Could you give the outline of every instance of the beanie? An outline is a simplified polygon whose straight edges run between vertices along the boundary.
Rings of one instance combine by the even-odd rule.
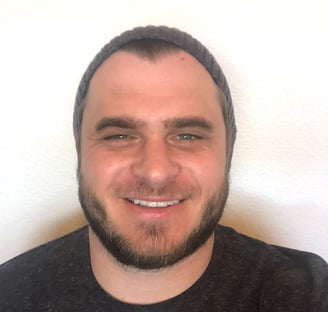
[[[227,136],[227,166],[230,167],[232,155],[236,134],[236,128],[232,100],[229,87],[225,76],[220,66],[206,47],[196,39],[187,33],[179,30],[175,28],[171,28],[166,26],[156,26],[150,25],[143,27],[139,27],[129,30],[114,38],[102,48],[89,65],[83,75],[78,88],[75,101],[73,120],[73,125],[76,147],[79,154],[81,129],[84,105],[83,100],[87,93],[90,81],[96,71],[103,62],[116,51],[125,45],[133,41],[144,39],[155,39],[162,40],[174,45],[190,54],[198,60],[205,68],[209,73],[216,84],[222,92],[226,103],[221,105],[227,105],[224,109],[225,113],[225,121]]]

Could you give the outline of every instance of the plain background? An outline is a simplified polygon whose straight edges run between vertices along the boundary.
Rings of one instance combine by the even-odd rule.
[[[328,56],[328,1],[303,0],[161,1],[136,1],[28,0],[1,0],[0,5],[0,193],[0,263],[28,249],[75,229],[85,222],[79,207],[75,175],[76,163],[71,121],[75,91],[84,70],[97,51],[114,36],[131,27],[150,24],[175,26],[190,33],[204,43],[218,59],[229,81],[234,101],[238,131],[231,174],[231,194],[222,222],[233,226],[240,231],[272,243],[315,252],[328,259],[328,190]]]

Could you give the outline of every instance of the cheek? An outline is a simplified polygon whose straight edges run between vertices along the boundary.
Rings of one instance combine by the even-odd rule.
[[[204,197],[206,197],[211,195],[216,192],[218,188],[222,183],[225,177],[225,160],[226,162],[225,152],[219,151],[215,153],[204,154],[200,157],[196,159],[191,158],[185,162],[185,167],[189,172],[193,178],[197,183],[202,191]]]
[[[105,189],[112,183],[120,179],[120,176],[124,175],[126,170],[129,166],[127,161],[122,158],[118,160],[109,154],[98,151],[90,151],[82,154],[81,161],[81,171],[84,178],[91,187],[95,190],[100,191]]]

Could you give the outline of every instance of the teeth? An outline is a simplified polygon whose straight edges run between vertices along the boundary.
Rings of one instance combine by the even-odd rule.
[[[130,201],[136,205],[138,205],[146,207],[165,207],[177,204],[181,201],[178,200],[166,201],[161,202],[155,201],[150,201],[135,199],[131,199]]]

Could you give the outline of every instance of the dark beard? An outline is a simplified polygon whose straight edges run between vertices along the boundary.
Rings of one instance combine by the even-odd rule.
[[[117,231],[113,225],[111,220],[109,220],[104,206],[91,189],[85,184],[82,176],[78,173],[79,183],[79,199],[86,218],[93,231],[110,254],[123,265],[129,266],[144,270],[161,269],[173,265],[192,254],[206,242],[213,233],[218,222],[222,215],[228,195],[229,188],[228,177],[225,178],[221,187],[206,203],[203,212],[199,225],[193,229],[185,240],[168,253],[164,254],[150,255],[138,253],[138,250],[134,249],[126,238]],[[160,238],[161,232],[161,228],[154,224],[146,227],[147,235],[155,240]]]

